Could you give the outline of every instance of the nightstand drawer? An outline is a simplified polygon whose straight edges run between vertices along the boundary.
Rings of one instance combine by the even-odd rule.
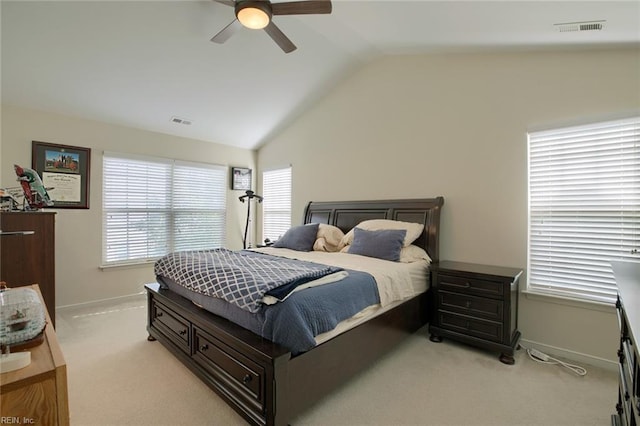
[[[450,312],[439,311],[439,323],[442,328],[487,340],[498,342],[502,341],[503,331],[503,327],[502,323],[475,318]]]
[[[478,278],[470,278],[462,276],[452,275],[441,273],[438,276],[438,284],[439,290],[443,290],[480,296],[497,298],[502,300],[505,296],[505,291],[509,291],[509,287],[500,282],[477,279]]]
[[[500,300],[479,297],[445,291],[440,291],[438,294],[438,303],[439,309],[465,314],[470,316],[479,317],[491,320],[499,321],[503,321],[504,302]]]

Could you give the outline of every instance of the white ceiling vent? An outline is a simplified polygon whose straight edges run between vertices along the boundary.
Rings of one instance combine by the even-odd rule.
[[[590,21],[580,22],[564,23],[554,24],[558,32],[572,32],[591,31],[595,31],[602,30],[606,21],[602,20],[598,21]]]
[[[187,119],[173,116],[171,120],[174,123],[186,125],[190,125],[192,124],[192,120]]]

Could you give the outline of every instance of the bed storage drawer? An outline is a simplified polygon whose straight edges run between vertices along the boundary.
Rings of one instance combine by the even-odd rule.
[[[193,358],[220,384],[219,389],[233,399],[240,400],[254,411],[263,412],[264,406],[265,369],[244,356],[223,342],[207,333],[194,325],[194,351]]]
[[[151,326],[157,330],[179,347],[186,353],[190,355],[191,347],[191,340],[190,325],[188,321],[174,311],[154,299],[152,306],[151,319]]]

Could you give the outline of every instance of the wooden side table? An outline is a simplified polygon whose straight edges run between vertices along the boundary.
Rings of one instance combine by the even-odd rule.
[[[47,426],[51,425],[64,426],[69,426],[69,414],[66,364],[55,333],[49,314],[46,314],[47,323],[44,342],[36,347],[30,348],[31,354],[31,364],[21,369],[0,374],[0,414],[4,423],[27,424]],[[29,286],[36,290],[42,301],[42,295],[37,284]]]
[[[446,337],[486,349],[501,352],[500,361],[506,364],[514,364],[514,353],[519,343],[521,334],[517,328],[518,296],[519,279],[522,273],[521,269],[447,261],[442,261],[433,268],[434,311],[429,329],[431,334],[430,341],[439,342]]]

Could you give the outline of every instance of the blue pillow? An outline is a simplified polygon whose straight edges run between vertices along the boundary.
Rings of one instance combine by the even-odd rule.
[[[319,226],[319,224],[316,223],[310,224],[292,227],[286,231],[284,235],[274,242],[273,247],[280,248],[287,248],[298,251],[311,251],[315,242]]]
[[[372,231],[361,229],[356,227],[354,230],[354,239],[347,253],[363,255],[392,261],[399,261],[401,250],[403,246],[406,235],[406,230],[380,230]]]

